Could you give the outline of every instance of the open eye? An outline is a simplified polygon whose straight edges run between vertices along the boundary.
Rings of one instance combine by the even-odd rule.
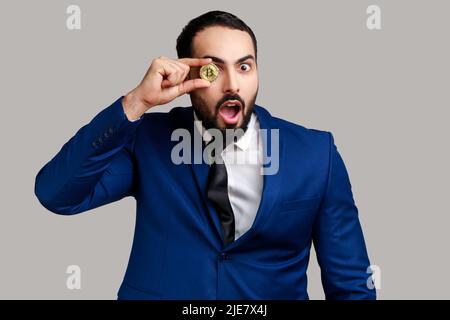
[[[250,69],[250,65],[246,63],[244,63],[240,65],[241,72],[242,71],[249,71]]]

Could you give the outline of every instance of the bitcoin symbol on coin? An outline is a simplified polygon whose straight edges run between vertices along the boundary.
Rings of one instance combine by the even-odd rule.
[[[211,63],[207,65],[201,67],[200,72],[200,77],[205,80],[212,82],[213,81],[218,77],[219,71],[218,67],[215,64]]]

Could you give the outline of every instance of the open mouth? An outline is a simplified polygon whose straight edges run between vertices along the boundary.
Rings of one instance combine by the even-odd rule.
[[[219,113],[223,120],[226,124],[237,124],[239,120],[239,116],[241,112],[242,108],[242,105],[240,101],[236,100],[228,100],[221,105],[219,109]]]

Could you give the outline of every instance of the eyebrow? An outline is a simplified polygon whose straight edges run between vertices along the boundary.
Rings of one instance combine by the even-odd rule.
[[[222,64],[225,64],[225,61],[222,59],[214,56],[207,55],[202,57],[203,58],[211,58],[213,61],[214,62]],[[249,54],[237,60],[235,63],[236,64],[240,63],[249,59],[251,59],[255,61],[255,59],[253,55]]]

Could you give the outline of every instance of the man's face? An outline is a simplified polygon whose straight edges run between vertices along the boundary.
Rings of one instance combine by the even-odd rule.
[[[252,39],[247,32],[220,26],[211,26],[197,33],[193,39],[192,48],[192,54],[193,58],[210,57],[219,69],[219,75],[208,88],[197,89],[190,94],[191,101],[197,115],[207,129],[216,128],[223,130],[241,128],[245,130],[250,119],[258,91],[258,75],[254,49]],[[199,68],[193,68],[190,73],[191,78],[199,78]]]

